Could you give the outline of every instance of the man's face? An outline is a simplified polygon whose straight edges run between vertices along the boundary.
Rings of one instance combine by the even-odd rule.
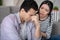
[[[25,13],[25,19],[24,17],[25,21],[30,21],[32,16],[34,16],[36,12],[32,7],[28,12]]]

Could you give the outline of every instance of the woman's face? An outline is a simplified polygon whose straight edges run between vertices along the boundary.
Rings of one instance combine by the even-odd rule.
[[[48,14],[50,11],[49,6],[47,4],[43,4],[40,8],[39,10],[40,16],[40,17],[44,18],[44,17],[48,16]]]

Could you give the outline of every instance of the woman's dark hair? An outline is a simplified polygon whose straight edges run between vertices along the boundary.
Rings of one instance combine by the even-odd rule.
[[[33,0],[24,0],[24,1],[21,6],[19,11],[23,8],[26,12],[30,11],[28,10],[32,8],[37,11],[38,10],[38,6],[36,2]]]
[[[49,7],[50,11],[48,15],[50,18],[49,24],[50,22],[51,24],[51,12],[53,8],[53,3],[50,1],[43,1],[40,6],[39,8],[40,10],[40,8],[43,4],[47,4]]]

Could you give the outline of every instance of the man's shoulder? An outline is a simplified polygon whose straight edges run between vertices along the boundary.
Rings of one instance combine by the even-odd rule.
[[[3,18],[2,22],[5,21],[12,21],[16,20],[16,18],[15,14],[9,14],[8,16],[4,17],[4,20]]]

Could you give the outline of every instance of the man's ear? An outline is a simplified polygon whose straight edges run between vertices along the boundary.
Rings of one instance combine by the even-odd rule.
[[[23,16],[26,14],[25,10],[22,8],[20,12]]]
[[[22,7],[21,12],[25,12],[25,11]]]

